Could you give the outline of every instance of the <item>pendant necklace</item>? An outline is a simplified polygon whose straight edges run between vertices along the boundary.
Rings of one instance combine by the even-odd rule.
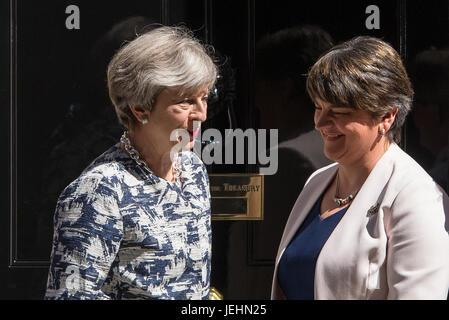
[[[357,190],[355,193],[351,194],[345,198],[341,198],[337,197],[337,196],[339,192],[339,176],[337,171],[336,183],[336,187],[335,194],[333,197],[333,201],[339,206],[342,206],[347,204],[353,200],[358,192]]]

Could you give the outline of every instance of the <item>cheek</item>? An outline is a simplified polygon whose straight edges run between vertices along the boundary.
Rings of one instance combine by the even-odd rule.
[[[368,148],[366,147],[370,147],[377,138],[378,134],[377,133],[377,129],[368,127],[366,126],[358,126],[351,128],[351,135],[354,145],[362,150]]]
[[[359,130],[357,123],[348,120],[342,119],[337,119],[334,123],[337,130],[344,134],[348,136],[353,136],[358,134]]]
[[[184,110],[177,110],[170,113],[167,118],[167,121],[175,125],[181,124],[187,121],[185,120],[188,119],[189,112]]]

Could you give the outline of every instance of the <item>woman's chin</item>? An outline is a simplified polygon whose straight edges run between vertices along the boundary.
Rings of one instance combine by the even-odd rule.
[[[330,160],[336,162],[340,162],[338,161],[341,157],[340,156],[342,152],[340,151],[342,150],[335,150],[332,148],[326,148],[325,146],[324,151],[324,153],[326,157]]]

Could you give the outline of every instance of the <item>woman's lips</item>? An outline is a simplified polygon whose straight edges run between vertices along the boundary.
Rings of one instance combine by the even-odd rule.
[[[200,129],[199,127],[193,131],[193,130],[194,129],[190,130],[191,129],[187,130],[189,134],[190,137],[193,138],[197,137],[199,133],[199,129]]]
[[[322,134],[325,139],[329,141],[333,141],[337,140],[342,137],[343,137],[343,135],[335,133],[325,133],[323,132]]]
[[[198,135],[199,131],[199,126],[193,133],[193,137],[196,137]]]

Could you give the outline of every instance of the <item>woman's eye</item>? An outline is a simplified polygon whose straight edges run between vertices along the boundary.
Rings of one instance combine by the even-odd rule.
[[[336,115],[347,115],[351,114],[352,110],[350,110],[343,108],[337,108],[335,109],[331,109],[331,112]]]
[[[186,101],[183,101],[178,103],[178,106],[180,110],[190,110],[192,108],[192,104],[190,104],[190,103]]]
[[[349,113],[345,112],[332,112],[336,115],[349,115]]]
[[[190,100],[186,99],[188,100],[184,100],[179,103],[179,104],[184,105],[191,105],[194,103],[192,102],[194,101]]]
[[[352,113],[350,112],[334,112],[336,111],[332,112],[336,115],[349,115]]]

